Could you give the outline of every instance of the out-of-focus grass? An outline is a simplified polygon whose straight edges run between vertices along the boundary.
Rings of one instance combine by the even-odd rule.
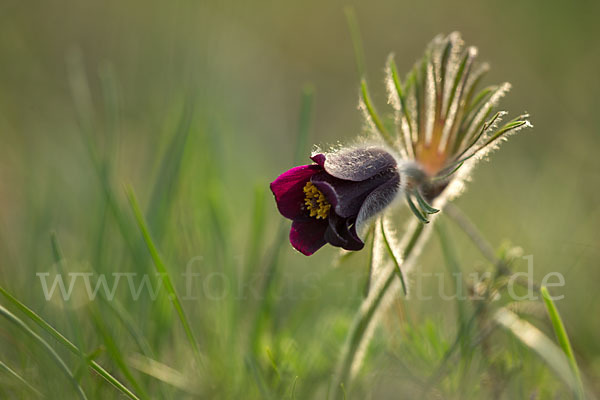
[[[362,129],[356,106],[359,83],[341,2],[199,2],[151,3],[136,1],[26,3],[9,0],[0,7],[0,285],[36,314],[32,314],[1,297],[2,308],[27,326],[36,337],[4,318],[0,323],[0,398],[30,398],[39,390],[49,398],[74,397],[76,392],[44,342],[62,359],[88,398],[113,398],[119,392],[107,379],[143,398],[325,398],[330,378],[354,311],[363,297],[368,253],[353,254],[336,269],[330,266],[335,251],[326,248],[309,259],[278,245],[287,235],[268,192],[267,183],[294,161],[297,149],[313,141],[325,146],[350,139]],[[492,66],[490,82],[508,80],[514,85],[502,108],[529,111],[536,129],[514,138],[477,171],[469,190],[459,203],[495,247],[508,239],[534,257],[534,278],[539,282],[547,272],[561,271],[567,284],[551,292],[565,297],[557,302],[587,389],[594,394],[600,392],[599,304],[595,283],[600,279],[598,238],[600,222],[597,94],[599,82],[593,79],[600,59],[596,43],[598,3],[440,1],[424,3],[377,1],[355,5],[365,50],[364,69],[371,83],[381,78],[380,67],[391,50],[400,72],[407,71],[434,34],[458,29]],[[398,395],[487,398],[501,377],[504,398],[546,397],[569,392],[544,361],[513,336],[494,331],[485,350],[469,347],[487,327],[471,323],[472,336],[459,336],[456,302],[443,300],[432,277],[421,290],[432,298],[398,300],[379,327],[349,398]],[[144,288],[135,300],[129,286],[130,279],[138,290],[143,275],[154,288],[160,282],[125,196],[124,184],[134,187],[149,233],[171,278],[199,347],[198,360],[164,286],[155,298]],[[432,240],[418,264],[424,273],[448,272],[445,265],[468,272],[492,268],[456,228],[447,224],[444,252]],[[112,299],[100,291],[94,301],[89,300],[80,274],[69,301],[57,295],[46,301],[38,273],[48,273],[49,284],[59,272],[89,274],[93,289],[102,273],[110,287],[122,273]],[[523,306],[519,315],[554,338],[540,302]],[[457,336],[462,340],[457,364],[432,381]],[[309,80],[316,89],[315,101],[299,115],[302,87]],[[386,95],[372,83],[372,102],[382,111]],[[265,273],[272,264],[277,272],[270,278],[268,302],[264,300]],[[62,246],[62,256],[49,240],[54,230]],[[68,345],[40,321],[47,322],[69,341]],[[512,270],[526,270],[526,262],[517,258]],[[297,141],[298,125],[312,137]],[[463,305],[467,320],[475,306]]]

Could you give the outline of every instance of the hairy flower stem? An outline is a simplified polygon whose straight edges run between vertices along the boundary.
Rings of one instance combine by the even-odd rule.
[[[368,296],[363,302],[356,315],[347,336],[335,374],[331,383],[330,392],[334,395],[330,398],[336,400],[342,398],[341,386],[348,388],[352,377],[361,347],[368,336],[369,329],[379,310],[386,304],[383,300],[393,286],[394,279],[398,279],[395,265],[390,265],[378,280],[380,284],[373,287]],[[417,258],[424,243],[429,235],[432,224],[425,225],[414,220],[403,237],[403,264],[410,266]]]

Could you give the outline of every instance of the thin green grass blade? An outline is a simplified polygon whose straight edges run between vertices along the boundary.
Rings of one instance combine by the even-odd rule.
[[[94,304],[90,304],[90,309],[93,319],[98,331],[104,339],[104,343],[107,347],[109,353],[123,374],[142,398],[149,399],[148,395],[132,374],[123,359],[114,339],[107,329],[103,319],[95,309]],[[51,232],[51,241],[55,262],[58,264],[62,274],[67,275],[64,266],[65,257],[55,232]],[[77,338],[77,349],[84,349],[82,336],[79,325],[75,320],[74,316],[71,310],[67,310],[67,316],[70,324]],[[89,362],[88,357],[81,353],[81,363],[84,365]]]
[[[567,385],[574,393],[578,393],[579,387],[576,376],[571,367],[567,357],[562,350],[537,328],[528,322],[520,318],[513,312],[504,307],[499,309],[494,313],[493,318],[498,324],[510,332],[525,345],[539,355],[556,374],[560,379],[564,381]]]
[[[261,394],[261,398],[269,400],[273,398],[273,397],[265,384],[259,369],[254,360],[251,356],[246,356],[245,361],[246,367],[251,372],[255,382]]]
[[[314,86],[311,84],[305,84],[302,91],[301,98],[301,105],[299,119],[299,124],[296,142],[294,164],[298,165],[306,159],[306,153],[308,152],[309,134],[310,134],[313,116],[313,108],[315,92]]]
[[[255,307],[253,319],[249,334],[250,338],[249,342],[250,350],[255,355],[259,353],[259,343],[260,335],[264,320],[273,302],[273,293],[279,266],[282,249],[286,241],[288,228],[285,223],[280,222],[276,229],[275,240],[268,252],[262,273],[263,278],[260,284],[258,302]],[[300,147],[310,134],[312,109],[314,95],[310,92],[305,91],[302,96],[302,100],[296,143]],[[297,163],[305,157],[299,157],[304,154],[304,149],[297,147],[295,153],[298,158]]]
[[[371,286],[373,278],[373,272],[374,268],[373,267],[375,247],[376,246],[375,237],[376,236],[374,231],[375,229],[376,221],[375,224],[370,227],[365,240],[370,240],[368,248],[369,249],[367,265],[368,266],[367,277],[363,291],[363,297],[365,298],[368,296]]]
[[[362,80],[366,75],[364,50],[362,40],[354,7],[352,6],[347,6],[344,8],[344,12],[350,32],[354,51],[356,65],[359,76]]]
[[[58,354],[43,338],[38,335],[18,317],[2,306],[0,306],[0,314],[16,326],[22,331],[43,347],[67,378],[80,399],[86,400],[87,398],[83,390],[62,358]]]
[[[58,331],[44,320],[36,313],[13,296],[2,287],[0,287],[0,293],[11,303],[22,312],[30,319],[53,337],[70,351],[77,355],[85,357],[84,353]],[[137,396],[124,385],[93,360],[89,360],[90,367],[116,388],[132,400],[139,400]]]
[[[584,390],[578,365],[573,352],[571,344],[561,317],[546,287],[542,285],[541,289],[541,293],[556,336],[560,346],[568,359],[570,366],[577,380],[577,386],[576,397],[580,399],[584,398]]]
[[[462,293],[462,282],[460,289],[457,285],[454,276],[462,277],[462,273],[456,252],[456,250],[451,241],[445,225],[442,221],[438,221],[435,228],[440,244],[447,269],[451,276],[451,280],[456,298],[457,321],[459,328],[459,332],[463,333],[468,331],[467,326],[468,322],[465,302],[463,299],[464,293]],[[467,347],[466,335],[462,335],[458,337],[461,345],[461,350],[463,354]]]
[[[362,79],[360,92],[361,108],[367,120],[372,123],[376,130],[382,137],[386,142],[390,146],[394,147],[394,141],[390,134],[383,124],[381,119],[375,109],[369,94],[367,85],[366,80]]]
[[[387,251],[395,266],[396,274],[399,278],[405,297],[407,294],[407,289],[403,272],[401,266],[402,261],[396,256],[388,238],[388,233],[386,233],[383,218],[379,218],[381,232]]]
[[[108,307],[113,312],[117,318],[123,325],[129,333],[139,349],[146,357],[154,357],[155,355],[149,343],[146,339],[129,312],[125,308],[116,298],[108,301],[103,294],[100,298]]]
[[[50,232],[50,239],[54,261],[63,277],[68,275],[65,269],[65,258],[57,236],[56,232]],[[63,301],[66,307],[65,308],[67,320],[70,328],[75,337],[76,346],[80,349],[84,349],[83,340],[83,335],[81,331],[80,325],[77,321],[73,311],[68,305],[68,301]],[[82,356],[81,361],[82,364],[86,364],[86,360]]]
[[[2,361],[0,361],[0,370],[2,370],[9,374],[23,385],[38,397],[42,398],[46,397],[34,387],[16,372]]]
[[[263,184],[259,186],[255,187],[252,217],[250,230],[249,231],[249,246],[247,253],[245,273],[247,279],[253,273],[258,266],[259,262],[261,247],[264,239],[265,227],[265,213],[266,191]]]
[[[127,194],[130,204],[132,210],[141,233],[147,246],[148,250],[157,270],[162,277],[171,302],[179,317],[191,346],[199,366],[202,365],[200,349],[190,324],[186,316],[169,274],[156,248],[148,230],[147,226],[139,206],[132,187],[128,185],[127,190]]]
[[[192,130],[192,123],[194,115],[194,100],[191,94],[185,100],[177,126],[176,130],[162,158],[160,165],[158,174],[154,184],[152,193],[146,214],[145,214],[152,232],[157,236],[155,239],[159,244],[164,232],[164,225],[168,216],[170,205],[176,193],[182,168],[186,146],[189,137]]]
[[[93,321],[96,327],[96,330],[102,338],[103,342],[107,349],[108,353],[115,362],[117,366],[126,379],[139,394],[142,399],[149,399],[149,396],[138,382],[127,365],[123,356],[113,336],[109,331],[105,323],[100,314],[93,305],[90,308],[90,313]]]
[[[140,264],[147,265],[141,261],[144,260],[140,247],[136,242],[132,241],[132,228],[120,206],[118,198],[113,188],[110,178],[108,166],[101,159],[97,147],[93,141],[95,133],[95,125],[94,110],[91,93],[83,64],[82,56],[80,51],[76,50],[69,54],[67,58],[67,68],[70,87],[82,139],[93,167],[99,180],[103,192],[110,211],[115,218],[119,230],[128,247],[136,259]]]
[[[119,133],[120,116],[119,88],[114,67],[111,63],[106,62],[99,67],[99,75],[104,103],[104,112],[106,120],[106,136],[107,142],[105,148],[105,159],[107,164],[110,165],[109,160],[114,161],[118,153],[117,149]]]
[[[332,377],[328,390],[331,394],[332,399],[337,400],[342,397],[340,390],[340,384],[349,383],[357,357],[357,353],[363,341],[364,336],[368,329],[387,291],[396,278],[396,271],[392,270],[387,273],[382,284],[370,292],[368,297],[363,302],[352,323],[336,367],[335,373]],[[424,237],[423,234],[425,225],[420,223],[414,222],[405,233],[404,239],[401,241],[404,245],[402,259],[408,261],[414,254],[415,249],[419,249],[418,245]]]

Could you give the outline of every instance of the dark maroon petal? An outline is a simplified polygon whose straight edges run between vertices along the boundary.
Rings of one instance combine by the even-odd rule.
[[[323,167],[328,174],[340,179],[354,181],[363,181],[379,173],[389,170],[396,169],[397,165],[395,158],[390,153],[383,149],[375,147],[342,150],[327,154],[317,154],[310,158]]]
[[[365,200],[361,207],[356,220],[355,227],[355,231],[360,232],[363,224],[385,208],[390,205],[397,195],[400,189],[400,178],[398,174],[390,180],[373,191]]]
[[[325,154],[319,153],[310,157],[312,161],[313,161],[319,165],[320,166],[324,168],[324,163],[325,165],[326,158]]]
[[[358,182],[339,179],[332,176],[324,172],[317,173],[311,177],[311,181],[325,196],[339,216],[345,218],[357,215],[363,203],[369,194],[377,188],[398,175],[397,170],[385,170],[363,181]]]
[[[270,185],[271,190],[274,194],[279,212],[286,218],[293,219],[300,217],[303,213],[303,207],[305,195],[303,191],[304,186],[314,174],[322,170],[322,168],[315,164],[295,167],[283,173],[274,181]]]
[[[289,236],[290,242],[295,249],[307,256],[311,255],[327,243],[324,238],[326,230],[328,226],[327,220],[309,219],[311,220],[298,220],[293,222],[292,225]]]
[[[354,230],[353,222],[354,218],[342,218],[332,213],[329,217],[329,225],[325,233],[325,240],[329,243],[334,246],[343,248],[347,250],[359,250],[364,247],[364,243],[359,239]]]

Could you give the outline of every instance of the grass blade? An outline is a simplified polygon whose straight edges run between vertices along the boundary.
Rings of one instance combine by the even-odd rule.
[[[148,230],[147,226],[139,206],[132,187],[128,185],[127,190],[127,195],[138,226],[146,244],[151,257],[159,274],[161,274],[165,287],[168,292],[169,298],[179,317],[198,363],[201,366],[201,355],[198,343],[192,330],[184,311],[169,274],[156,248]]]
[[[0,314],[14,324],[25,333],[41,345],[51,357],[68,379],[73,387],[79,398],[83,400],[86,400],[87,398],[81,387],[62,358],[56,352],[43,338],[38,335],[20,319],[2,306],[0,306]]]
[[[378,309],[389,289],[396,278],[396,273],[395,269],[389,269],[386,273],[386,275],[381,277],[381,284],[369,292],[368,296],[363,302],[353,321],[347,336],[334,374],[330,383],[329,389],[332,394],[331,398],[337,400],[343,396],[340,390],[340,384],[346,384],[350,382],[352,377],[352,372],[358,368],[360,362],[357,362],[359,350],[364,343],[365,336],[374,318],[377,314]],[[409,264],[414,261],[414,257],[418,256],[420,245],[427,236],[423,234],[425,225],[414,221],[406,232],[402,241],[403,252],[402,257]]]
[[[150,227],[155,234],[160,236],[156,239],[158,243],[164,231],[163,227],[168,216],[170,202],[174,197],[176,193],[183,162],[186,146],[192,127],[192,123],[194,115],[194,101],[190,94],[185,100],[175,133],[172,138],[165,153],[162,158],[157,178],[156,178],[146,215]]]
[[[386,233],[385,226],[383,218],[380,218],[380,226],[382,237],[383,237],[385,246],[395,266],[396,273],[401,283],[402,288],[405,296],[407,295],[407,289],[403,273],[401,268],[402,260],[395,254],[388,238],[388,234]]]
[[[119,369],[135,390],[139,393],[141,398],[145,399],[149,399],[148,395],[131,372],[122,355],[113,336],[109,331],[104,321],[97,310],[90,306],[90,312],[94,323],[100,336],[101,336],[110,356],[115,362]]]
[[[12,376],[31,391],[37,395],[39,397],[44,398],[43,394],[36,389],[16,372],[7,365],[4,362],[0,361],[0,370],[3,370]]]
[[[456,254],[456,250],[451,241],[443,221],[439,221],[435,227],[436,233],[437,233],[447,268],[451,275],[451,279],[454,291],[456,294],[456,307],[458,320],[459,332],[467,332],[467,321],[464,297],[464,294],[462,288],[462,283],[459,289],[457,282],[452,277],[462,277],[462,272],[459,265],[458,258]],[[466,347],[466,339],[465,335],[460,335],[459,338],[463,354]]]
[[[296,150],[294,160],[294,164],[297,165],[301,163],[306,157],[306,151],[307,153],[309,135],[311,128],[313,112],[314,94],[315,90],[312,84],[305,84],[302,91],[301,100],[301,106],[299,120],[299,125],[296,143]]]
[[[524,344],[540,356],[556,374],[561,379],[565,382],[574,393],[578,393],[579,384],[566,356],[561,349],[557,346],[545,335],[537,328],[528,322],[520,318],[513,312],[505,308],[499,308],[493,316],[493,319],[501,326],[509,331]]]
[[[366,120],[382,137],[386,142],[390,146],[394,147],[394,141],[390,134],[385,127],[380,117],[375,109],[369,94],[367,84],[365,79],[361,79],[360,98],[360,109],[362,110]]]
[[[86,357],[80,349],[79,349],[58,331],[44,320],[39,315],[22,303],[8,292],[4,288],[0,287],[0,293],[10,302],[41,328],[48,333],[55,339],[73,353],[82,357]],[[124,385],[93,360],[89,360],[89,366],[107,381],[129,398],[133,400],[139,400],[137,396]]]
[[[345,6],[344,11],[351,36],[354,52],[357,69],[360,78],[364,77],[366,73],[365,66],[365,59],[362,41],[360,33],[356,16],[355,10],[353,6]]]
[[[580,399],[584,398],[584,391],[580,373],[572,348],[571,344],[562,320],[558,311],[546,287],[542,285],[541,289],[541,293],[553,327],[556,336],[560,346],[565,354],[569,362],[569,364],[577,380],[577,386],[576,397]]]

